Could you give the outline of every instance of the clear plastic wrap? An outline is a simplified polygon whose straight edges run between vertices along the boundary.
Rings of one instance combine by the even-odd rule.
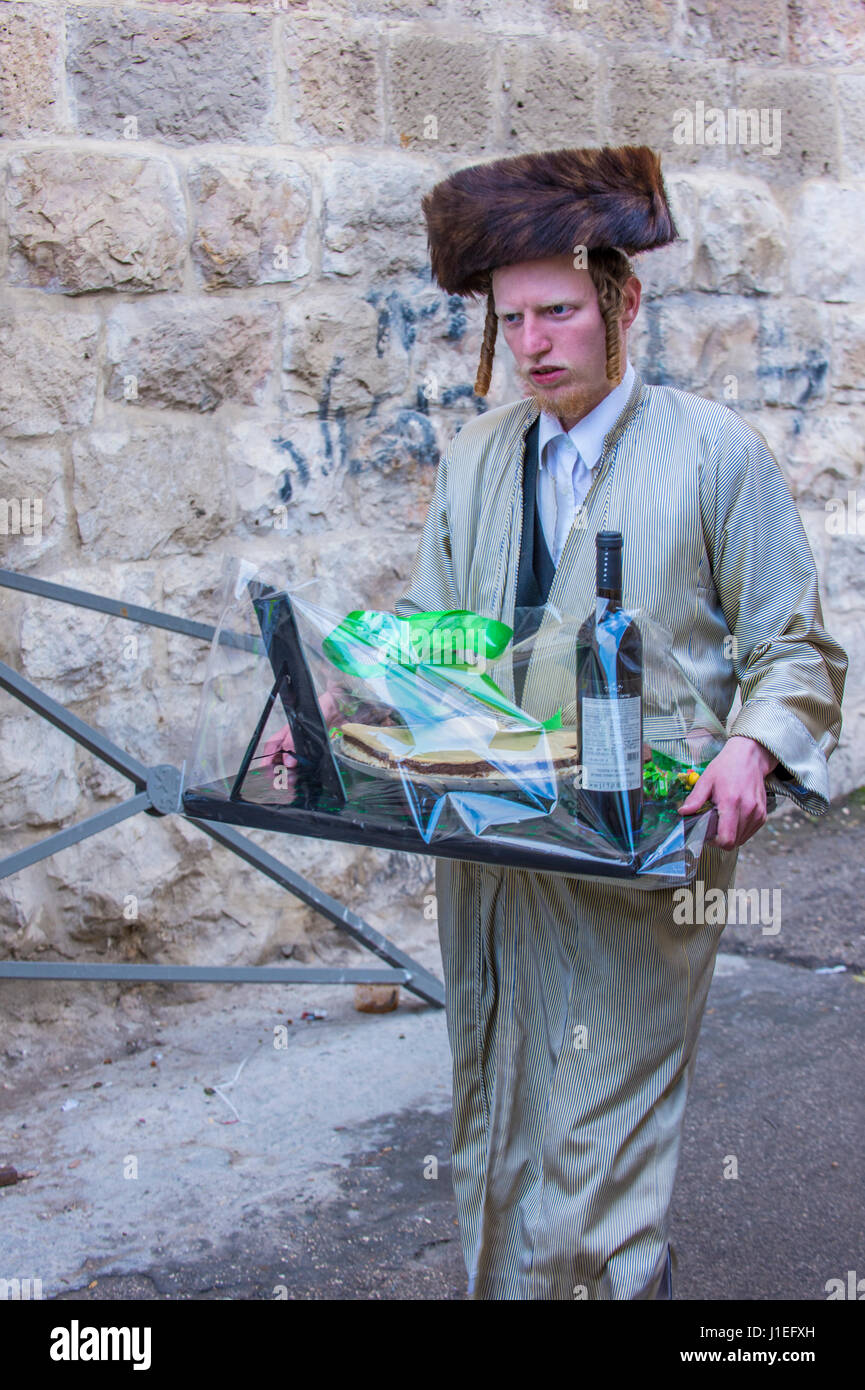
[[[223,604],[208,662],[192,749],[184,765],[182,803],[187,814],[204,819],[454,858],[605,879],[648,889],[680,885],[693,879],[699,854],[717,821],[713,806],[683,817],[677,810],[698,775],[724,744],[726,731],[701,698],[674,655],[670,633],[641,611],[631,612],[642,641],[641,753],[643,779],[638,834],[625,846],[598,817],[580,768],[576,678],[577,639],[588,612],[564,614],[551,607],[515,614],[517,629],[481,614],[458,612],[400,615],[358,603],[358,584],[315,578],[290,585],[244,561],[227,560]],[[541,719],[514,700],[530,671],[535,693],[540,687],[563,696]],[[263,749],[289,727],[294,753],[267,757]],[[614,738],[608,750],[614,764],[625,757]]]

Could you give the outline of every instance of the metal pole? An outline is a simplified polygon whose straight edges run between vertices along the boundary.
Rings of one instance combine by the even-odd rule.
[[[347,969],[300,966],[165,966],[45,962],[0,962],[0,978],[19,979],[145,980],[168,981],[190,980],[261,983],[398,983],[436,1007],[444,1007],[444,991],[441,982],[357,915],[231,827],[184,816],[191,823],[334,923],[394,968],[388,969]],[[180,771],[170,765],[147,766],[7,665],[0,661],[0,686],[115,770],[133,781],[135,796],[0,860],[0,879],[8,876],[141,811],[153,815],[182,814]],[[217,628],[0,568],[0,585],[39,596],[212,641]],[[220,630],[219,642],[263,653],[263,643],[257,636]]]

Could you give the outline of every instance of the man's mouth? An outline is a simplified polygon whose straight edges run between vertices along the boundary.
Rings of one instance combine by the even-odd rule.
[[[530,376],[537,382],[551,382],[564,374],[565,369],[560,367],[539,367],[530,370]]]

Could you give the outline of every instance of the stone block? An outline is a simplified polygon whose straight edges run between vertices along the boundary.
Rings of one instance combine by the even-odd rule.
[[[7,138],[26,138],[65,131],[70,127],[64,112],[62,54],[63,17],[61,9],[28,4],[7,4],[0,10],[0,136]]]
[[[728,161],[727,143],[710,143],[715,128],[707,123],[707,113],[714,109],[724,110],[731,104],[732,83],[729,65],[724,61],[702,62],[676,57],[659,58],[653,54],[634,53],[609,66],[607,90],[608,116],[607,144],[647,144],[659,153],[665,168],[695,165],[714,169],[724,167]]]
[[[858,487],[862,496],[863,461],[862,440],[865,429],[865,406],[836,407],[823,405],[807,410],[765,410],[761,412],[759,429],[786,476],[798,506],[824,508],[827,501],[833,498],[845,499],[849,489]]]
[[[758,350],[759,318],[756,301],[743,298],[685,293],[651,301],[646,305],[647,333],[641,374],[649,384],[664,384],[690,391],[734,408],[759,403]]]
[[[341,140],[355,144],[382,143],[384,131],[383,63],[380,53],[381,45],[377,24],[354,24],[350,19],[332,14],[291,15],[282,30],[279,50],[286,77],[292,124],[300,141],[317,143]]]
[[[845,64],[860,64],[865,62],[865,31],[860,0],[834,0],[829,10],[821,0],[795,0],[789,6],[790,42],[790,61],[803,64],[829,64],[836,67]]]
[[[836,306],[830,309],[832,325],[832,359],[831,386],[833,399],[841,403],[861,402],[865,397],[865,305]]]
[[[595,0],[538,0],[529,7],[519,0],[451,0],[448,13],[453,20],[462,24],[508,32],[518,31],[531,35],[583,41],[598,51],[609,45],[634,45],[669,46],[673,39],[677,13],[677,0],[621,0],[615,5],[600,3]],[[363,0],[367,8],[378,5],[378,0]]]
[[[108,703],[112,693],[144,691],[153,680],[154,655],[159,643],[158,630],[99,611],[60,602],[29,597],[20,623],[20,658],[25,675],[61,702],[74,704],[91,699]],[[154,571],[109,562],[101,564],[98,570],[80,559],[52,570],[53,582],[147,606],[153,606]],[[95,708],[93,722],[105,728]]]
[[[865,698],[858,655],[865,645],[865,510],[861,506],[865,493],[860,486],[854,493],[859,506],[857,528],[830,534],[827,539],[825,563],[821,570],[820,592],[827,611],[824,615],[828,630],[840,643],[851,659],[842,705],[843,715],[842,735],[852,746],[856,776],[851,785],[861,787],[861,766],[854,754],[862,746],[857,731],[865,734]],[[825,526],[827,516],[832,513],[825,511],[819,521]],[[843,494],[835,501],[847,503],[847,498]]]
[[[73,442],[73,478],[72,497],[81,543],[91,563],[107,558],[128,561],[143,560],[187,550],[198,555],[220,536],[229,533],[232,524],[220,432],[195,424],[146,424],[137,422],[78,435]]]
[[[785,286],[788,255],[785,232],[786,219],[769,190],[756,182],[727,175],[701,182],[699,202],[699,233],[696,251],[694,283],[697,289],[729,293],[780,294]]]
[[[840,153],[837,111],[830,78],[824,74],[766,69],[743,69],[739,75],[736,87],[736,104],[741,110],[760,112],[760,139],[737,143],[732,149],[736,165],[755,177],[790,182],[809,177],[838,176],[840,163]],[[749,123],[748,134],[753,134]]]
[[[677,12],[676,0],[621,0],[616,5],[598,4],[593,0],[547,0],[548,9],[561,16],[560,22],[563,28],[571,28],[598,47],[608,45],[670,45],[674,35]]]
[[[758,370],[762,385],[762,398],[766,405],[809,408],[827,398],[831,351],[831,318],[827,307],[807,300],[793,300],[764,302],[760,306],[759,363]]]
[[[238,288],[267,283],[292,282],[309,273],[310,265],[307,248],[312,193],[309,176],[297,162],[277,155],[266,157],[202,157],[191,165],[188,176],[194,223],[191,252],[200,283],[207,289]]]
[[[865,299],[865,267],[858,242],[865,219],[865,191],[856,185],[824,180],[811,180],[800,189],[790,219],[790,245],[795,249],[791,261],[791,288],[794,294],[835,302],[853,302]]]
[[[431,164],[404,157],[370,155],[351,159],[335,157],[322,170],[323,204],[322,270],[325,275],[353,276],[362,273],[367,281],[373,275],[383,282],[401,271],[422,272],[429,266],[425,225],[421,207],[422,196],[442,175]]]
[[[58,824],[75,812],[80,796],[76,767],[75,744],[72,739],[21,705],[17,705],[18,713],[6,713],[0,724],[0,821],[7,832],[20,827],[56,828]],[[12,846],[7,842],[3,852],[11,852]]]
[[[501,66],[504,101],[506,139],[519,150],[549,149],[560,146],[597,144],[600,130],[597,107],[601,87],[598,57],[578,42],[536,40],[530,45],[515,41],[503,42]]]
[[[710,55],[746,62],[779,63],[787,59],[788,27],[786,0],[762,0],[759,5],[739,8],[730,5],[727,0],[685,0],[681,30],[681,41],[688,51],[701,50]]]
[[[70,6],[67,15],[67,70],[78,129],[82,135],[131,140],[161,140],[171,144],[266,142],[277,136],[272,41],[273,12],[213,12],[159,13],[145,8]]]
[[[446,3],[446,0],[340,0],[340,5],[349,7],[353,13],[380,17],[428,20],[431,24],[440,21],[445,15],[449,17],[458,13],[460,0],[455,3]],[[293,0],[284,0],[291,5]]]
[[[43,435],[88,424],[92,420],[96,396],[99,320],[95,314],[20,309],[10,304],[0,311],[0,434],[15,436]]]
[[[67,526],[63,454],[53,443],[11,440],[0,440],[0,566],[19,571],[26,571],[39,565],[48,556],[63,552],[70,542]]]
[[[388,43],[388,132],[390,140],[434,156],[448,152],[458,152],[461,158],[495,148],[494,45],[487,40],[445,38],[436,34],[397,32]]]
[[[410,366],[405,400],[414,408],[429,414],[443,447],[450,435],[466,420],[487,408],[473,391],[482,340],[486,302],[446,294],[434,284],[418,285],[404,280],[381,297],[390,317],[400,323],[410,347]],[[509,379],[512,354],[503,337],[497,338],[490,398],[496,400],[518,397],[521,391],[515,386],[509,397],[499,395]]]
[[[118,306],[108,318],[106,346],[106,399],[147,405],[156,405],[211,412],[227,401],[249,406],[261,404],[275,364],[279,312],[277,304],[241,303],[232,299],[215,302],[181,296],[157,303],[131,303]]]
[[[102,154],[59,148],[16,154],[10,159],[6,196],[10,249],[9,278],[11,283],[71,294],[103,289],[146,291],[180,287],[186,247],[186,214],[181,190],[171,163],[159,157]]]
[[[441,449],[432,420],[426,413],[406,407],[390,413],[388,417],[353,421],[345,453],[343,493],[346,509],[359,525],[367,529],[373,545],[376,527],[393,530],[406,523],[410,515],[405,499],[418,499],[411,519],[423,521],[428,503],[431,498]]]
[[[664,175],[664,182],[670,207],[678,234],[677,240],[665,246],[641,253],[631,258],[637,277],[641,280],[643,297],[647,299],[692,288],[693,280],[693,268],[696,238],[698,197],[693,176],[673,173]]]
[[[865,176],[865,76],[836,76],[835,83],[838,100],[843,169],[845,176]]]
[[[299,295],[286,306],[286,326],[283,357],[283,384],[292,410],[341,414],[347,411],[369,411],[377,400],[402,394],[406,386],[408,367],[407,352],[385,309],[376,307],[366,298],[359,298],[352,286]]]
[[[324,446],[327,422],[288,410],[283,422],[258,411],[254,418],[231,422],[225,441],[228,475],[238,514],[236,533],[254,537],[257,547],[273,543],[272,550],[285,549],[290,538],[293,547],[301,534],[320,534],[333,526],[339,503],[339,487],[330,485]]]

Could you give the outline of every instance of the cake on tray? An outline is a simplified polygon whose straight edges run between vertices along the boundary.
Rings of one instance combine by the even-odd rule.
[[[338,730],[338,749],[353,761],[380,770],[438,777],[452,777],[480,782],[499,779],[507,775],[545,775],[552,767],[557,775],[574,770],[577,764],[576,728],[564,728],[548,731],[545,736],[534,731],[503,730],[493,735],[489,743],[490,752],[500,752],[502,760],[500,765],[490,761],[479,751],[463,747],[448,748],[445,736],[443,747],[414,753],[415,742],[409,730],[401,726],[382,726],[347,723]],[[405,745],[405,753],[391,747],[391,739]]]

